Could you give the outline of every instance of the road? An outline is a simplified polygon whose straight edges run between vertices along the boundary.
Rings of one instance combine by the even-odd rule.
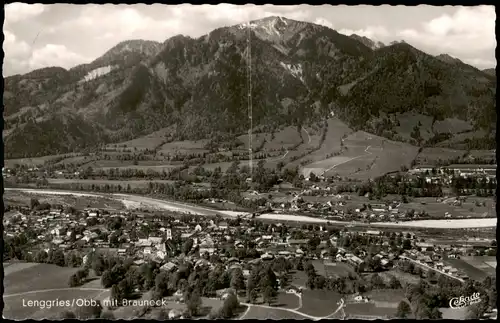
[[[308,144],[312,143],[311,142],[311,138],[307,130],[303,127],[302,126],[302,130],[307,134],[308,138]]]
[[[309,315],[298,311],[302,306],[302,305],[297,309],[290,309],[270,306],[258,304],[243,303],[239,303],[248,307],[246,311],[244,313],[240,318],[240,320],[243,320],[253,306],[258,307],[270,309],[277,310],[285,311],[293,313],[315,321],[317,320],[328,319],[335,315],[337,312],[341,310],[344,305],[344,302],[342,298],[341,303],[337,309],[332,313],[326,316],[320,317]],[[301,295],[300,298],[300,304],[302,304],[301,299]]]
[[[99,296],[103,293],[109,290],[110,289],[96,288],[81,288],[75,287],[73,288],[68,288],[50,289],[46,289],[40,290],[30,291],[19,293],[7,294],[6,296],[4,293],[3,298],[15,297],[25,295],[34,294],[47,292],[62,291],[72,291],[76,290],[89,291],[101,291],[101,293],[97,296]]]
[[[286,151],[283,156],[278,157],[274,157],[268,158],[265,160],[268,162],[277,161],[285,159],[289,152],[289,151],[287,148]],[[308,141],[307,144],[310,144],[311,142],[311,138],[307,130],[303,127],[302,126],[302,130],[306,133],[308,137]]]
[[[269,162],[283,160],[288,155],[289,151],[288,149],[287,149],[283,156],[267,158],[266,161]]]
[[[340,165],[344,164],[351,161],[368,155],[369,155],[373,154],[367,150],[372,146],[368,146],[367,148],[366,146],[365,152],[368,154],[365,154],[355,157],[349,159],[340,163],[334,165],[323,172],[322,175],[323,175],[329,171]]]
[[[119,194],[91,193],[70,191],[14,188],[5,188],[5,191],[18,191],[36,194],[63,195],[86,196],[106,198],[113,198],[122,202],[131,209],[143,207],[148,207],[160,210],[166,210],[175,212],[208,216],[215,216],[219,215],[228,218],[234,218],[240,216],[248,215],[248,212],[240,212],[221,210],[217,210],[204,207],[166,200],[155,199],[149,197],[125,194]],[[442,220],[414,220],[397,223],[393,222],[371,223],[369,224],[361,222],[349,222],[333,220],[328,220],[323,218],[300,215],[267,213],[259,216],[259,219],[275,221],[289,221],[301,223],[328,223],[345,225],[389,227],[435,228],[479,228],[496,227],[497,222],[497,218],[464,219]]]
[[[452,275],[436,269],[427,265],[428,264],[423,264],[410,258],[401,255],[400,258],[408,260],[422,267],[425,267],[436,272],[454,279],[459,281],[462,283],[466,282],[462,279]]]

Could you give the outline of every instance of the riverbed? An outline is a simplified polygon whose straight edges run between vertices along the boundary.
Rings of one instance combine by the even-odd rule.
[[[236,217],[242,215],[248,215],[248,213],[231,211],[217,210],[176,202],[166,200],[162,200],[141,196],[125,194],[104,194],[68,191],[62,191],[35,189],[11,188],[5,188],[6,191],[20,191],[33,194],[62,195],[66,195],[115,198],[117,200],[122,202],[127,208],[134,209],[142,207],[148,207],[160,210],[165,210],[183,213],[188,213],[211,216],[218,215],[229,217]],[[497,227],[497,218],[481,218],[479,219],[454,219],[432,220],[420,220],[400,222],[372,223],[369,226],[390,227],[434,228],[445,229],[480,228]],[[263,220],[286,221],[313,223],[326,223],[367,226],[361,222],[346,222],[299,215],[293,215],[268,213],[270,214],[261,214],[258,218]]]

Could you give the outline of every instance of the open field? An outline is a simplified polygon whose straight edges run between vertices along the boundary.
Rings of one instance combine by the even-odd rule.
[[[473,157],[494,158],[496,159],[496,150],[471,150],[470,152],[470,156]]]
[[[389,281],[390,277],[393,276],[401,282],[401,284],[405,283],[412,284],[416,284],[419,282],[420,278],[409,273],[406,273],[401,271],[397,269],[392,269],[389,271],[379,273],[379,276],[385,280],[383,281]]]
[[[269,141],[271,140],[271,135],[268,133],[256,133],[252,134],[252,144],[254,149],[261,146],[264,140]],[[247,149],[249,148],[249,144],[248,140],[249,136],[248,134],[244,134],[237,137],[237,139],[243,143],[243,149]]]
[[[340,277],[344,277],[348,276],[350,272],[355,273],[354,269],[349,265],[345,263],[339,262],[331,262],[333,263],[325,264],[325,277],[333,277],[337,276]]]
[[[292,126],[288,126],[279,131],[274,134],[274,140],[271,133],[253,133],[253,147],[256,148],[261,146],[264,140],[266,141],[263,147],[262,151],[273,151],[283,149],[288,149],[299,144],[296,151],[300,152],[304,149],[317,146],[320,138],[320,132],[310,127],[302,126],[300,133],[297,131],[297,127]],[[248,149],[248,134],[243,134],[237,138],[244,144],[241,148]]]
[[[398,289],[394,290],[390,289],[386,289],[382,290],[373,290],[369,292],[363,295],[367,297],[378,307],[391,308],[396,308],[401,300],[405,298],[405,295],[403,289]]]
[[[299,297],[294,294],[287,293],[283,292],[279,292],[275,302],[273,305],[274,306],[281,308],[295,309],[299,307],[300,306]]]
[[[415,126],[417,126],[420,121],[421,126],[422,124],[420,133],[422,138],[425,140],[431,138],[433,134],[429,131],[432,127],[432,117],[426,116],[421,114],[417,114],[412,112],[406,112],[396,116],[399,122],[399,126],[395,127],[395,130],[405,139],[411,139],[411,134]]]
[[[29,158],[13,159],[9,159],[4,161],[4,164],[6,168],[14,168],[16,164],[20,165],[24,165],[28,167],[32,167],[39,166],[43,165],[45,162],[62,157],[67,156],[72,154],[61,154],[59,155],[53,155],[38,157]]]
[[[303,141],[302,140],[301,133],[297,132],[297,127],[288,126],[274,134],[274,139],[269,138],[264,146],[264,150],[270,150],[281,149],[282,147],[286,149],[291,147]],[[307,137],[304,133],[302,136]],[[304,139],[307,140],[307,138]]]
[[[441,121],[436,121],[433,126],[433,130],[439,133],[450,133],[455,134],[467,131],[471,131],[473,128],[471,124],[469,122],[455,118],[447,118]]]
[[[167,305],[159,307],[151,308],[151,311],[140,318],[147,319],[156,319],[155,315],[156,316],[161,309],[167,313],[172,309],[181,311],[182,313],[186,308],[186,304],[177,302],[174,297],[168,297],[166,300]],[[123,306],[119,307],[113,311],[115,318],[120,319],[128,320],[132,318],[138,318],[137,314],[143,306],[141,305],[135,305]],[[219,309],[223,304],[222,300],[217,299],[202,297],[202,303],[200,307],[200,317],[206,317],[210,312],[210,311]],[[137,304],[141,304],[141,301],[148,300],[152,300],[152,291],[150,291],[145,293],[137,300]]]
[[[457,269],[462,271],[466,274],[472,279],[480,281],[490,275],[493,276],[496,274],[496,270],[494,269],[479,258],[475,257],[467,257],[468,260],[462,259],[450,259],[444,260],[445,265],[450,265]],[[496,257],[488,257],[486,261],[491,261],[491,259]]]
[[[492,275],[496,275],[496,269],[497,261],[496,257],[488,256],[464,256],[459,260],[462,260],[486,273],[487,274]]]
[[[206,164],[201,165],[201,167],[207,170],[212,171],[218,167],[220,167],[222,172],[226,172],[232,164],[234,162],[222,162],[218,163]],[[264,165],[265,168],[276,168],[277,164],[282,160],[284,160],[283,156],[279,156],[275,157],[271,157],[266,159],[265,161],[266,161]],[[241,160],[239,166],[240,168],[244,166],[249,166],[249,160]],[[253,162],[254,167],[257,167],[256,166],[259,161],[259,159],[254,159]],[[191,172],[199,166],[191,166],[189,169],[190,173]]]
[[[15,273],[19,271],[27,269],[39,265],[38,263],[15,262],[10,262],[12,263],[3,263],[4,271],[4,278],[11,274]]]
[[[333,291],[323,290],[309,290],[305,289],[307,290],[303,290],[302,298],[303,306],[298,310],[301,312],[313,316],[326,316],[332,314],[339,306],[337,303],[341,300],[341,295]]]
[[[133,160],[122,160],[124,161],[116,160],[97,160],[88,163],[84,166],[91,167],[95,169],[105,169],[116,168],[121,169],[125,168],[136,169],[141,169],[145,171],[149,168],[156,171],[161,171],[162,169],[169,170],[169,169],[181,166],[183,164],[169,164],[168,162],[157,160],[138,161],[136,166]]]
[[[462,308],[439,308],[442,314],[442,319],[455,320],[465,320],[467,317],[468,310],[467,306]]]
[[[69,277],[79,269],[77,268],[59,267],[55,265],[47,264],[23,265],[13,264],[17,270],[11,272],[4,277],[4,295],[22,293],[37,290],[50,289],[67,288]]]
[[[170,127],[166,127],[152,133],[148,135],[141,137],[129,141],[113,144],[108,144],[105,148],[118,151],[129,150],[133,151],[138,150],[153,149],[164,142],[166,136],[174,130]]]
[[[328,128],[324,142],[320,149],[304,157],[290,163],[286,166],[294,167],[298,165],[304,161],[309,160],[313,163],[326,159],[328,154],[331,154],[335,152],[340,151],[341,145],[341,140],[343,136],[348,134],[353,131],[343,122],[336,118],[331,118],[327,120],[328,124]]]
[[[104,292],[99,290],[87,290],[74,288],[74,289],[41,291],[34,293],[10,297],[6,297],[4,294],[4,303],[5,305],[3,313],[5,318],[17,320],[28,319],[33,319],[37,320],[46,319],[58,319],[60,314],[66,310],[74,310],[75,306],[71,303],[75,300],[84,299],[100,299]],[[56,301],[54,300],[63,301],[65,306],[45,306],[28,306],[22,304],[31,301]]]
[[[410,166],[411,162],[417,154],[418,148],[409,144],[392,141],[361,131],[359,131],[345,138],[344,143],[347,148],[346,153],[353,154],[359,156],[348,162],[343,163],[336,166],[326,173],[327,176],[338,175],[362,180],[379,176],[394,171],[400,170],[402,165]]]
[[[402,205],[398,209],[401,211],[407,211],[412,209],[416,211],[426,211],[431,216],[443,217],[446,212],[449,212],[452,216],[471,216],[479,218],[493,216],[495,215],[494,202],[492,198],[479,198],[471,197],[460,206],[454,206],[451,204],[441,202],[437,202],[435,198],[419,198]],[[475,203],[476,200],[481,202],[485,202],[486,206],[476,206]]]
[[[446,160],[452,158],[462,157],[467,151],[445,148],[424,148],[421,153],[419,153],[417,160],[419,164],[423,165],[432,164],[436,163],[439,160]]]
[[[184,154],[189,153],[194,153],[201,154],[205,152],[209,152],[205,147],[210,140],[204,139],[205,140],[193,141],[178,141],[166,143],[159,148],[157,151],[165,155],[169,154],[182,153]]]
[[[334,175],[347,176],[361,180],[376,177],[392,171],[396,171],[400,169],[402,165],[409,166],[411,162],[417,154],[418,148],[408,144],[391,141],[362,131],[359,131],[350,135],[343,141],[346,149],[341,155],[324,159],[318,159],[318,154],[314,153],[309,156],[313,161],[302,169],[302,172],[306,177],[311,171],[318,175],[332,176]],[[312,155],[317,159],[312,159]]]
[[[72,310],[76,305],[72,302],[79,299],[92,298],[100,300],[109,295],[110,292],[100,286],[100,281],[95,279],[80,287],[70,288],[68,286],[69,277],[80,268],[75,268],[59,267],[51,264],[21,263],[4,263],[5,270],[4,285],[5,290],[3,297],[5,306],[3,314],[6,318],[13,319],[53,319],[58,318],[59,314],[65,310]],[[52,306],[40,304],[33,307],[26,306],[25,303],[29,301],[56,301],[54,300],[65,301],[64,306]]]
[[[355,316],[364,316],[379,317],[381,318],[394,316],[396,313],[396,309],[391,307],[389,308],[383,307],[379,307],[373,303],[348,303],[344,309],[345,313],[350,317]]]
[[[251,306],[250,308],[240,319],[247,320],[245,319],[267,320],[271,320],[296,319],[296,320],[309,319],[306,317],[301,315],[277,308],[268,308],[256,306]]]
[[[292,279],[291,281],[291,285],[298,287],[304,287],[306,286],[307,278],[307,274],[302,271],[292,271],[291,274]]]
[[[49,184],[69,184],[67,183],[81,184],[110,185],[121,185],[125,189],[129,184],[131,188],[143,188],[148,187],[149,183],[151,182],[167,184],[171,184],[176,181],[162,180],[103,180],[95,180],[73,179],[48,179]]]
[[[63,165],[76,164],[81,165],[92,162],[92,161],[96,159],[98,157],[92,156],[72,156],[74,157],[69,157],[62,160],[55,164],[58,165]]]
[[[29,205],[31,198],[35,197],[42,203],[46,202],[50,204],[60,204],[64,206],[71,206],[77,209],[82,209],[90,207],[93,208],[102,208],[123,209],[125,205],[121,201],[104,196],[94,195],[96,196],[85,196],[84,200],[81,195],[75,195],[67,194],[63,195],[51,194],[44,194],[38,190],[36,194],[15,190],[5,190],[4,199],[4,204],[20,204]]]
[[[442,147],[446,147],[449,145],[454,145],[459,144],[466,140],[466,139],[479,138],[483,138],[487,135],[486,131],[482,130],[479,130],[475,131],[469,131],[461,133],[456,133],[449,139],[441,142],[437,144],[437,146]]]
[[[131,203],[159,210],[168,210],[178,212],[189,213],[189,212],[202,215],[215,215],[219,214],[225,216],[235,217],[239,215],[245,214],[245,212],[240,212],[217,210],[182,203],[156,199],[147,197],[125,194],[105,194],[85,193],[69,191],[58,191],[8,188],[7,190],[16,191],[20,191],[39,194],[71,195],[97,197],[104,196],[119,200],[124,203]],[[442,220],[423,220],[409,221],[398,223],[393,222],[381,223],[371,223],[370,226],[393,227],[417,227],[424,228],[428,227],[439,228],[480,228],[496,226],[497,218],[483,218],[481,219],[464,219]],[[260,215],[258,219],[278,221],[286,221],[316,223],[334,223],[345,224],[347,222],[328,220],[321,218],[298,215],[286,214],[277,214],[271,213]],[[353,223],[351,224],[362,225],[364,223]]]

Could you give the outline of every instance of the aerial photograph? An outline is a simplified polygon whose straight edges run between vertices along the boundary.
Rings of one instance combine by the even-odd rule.
[[[16,2],[4,5],[3,46],[3,253],[3,319],[18,320],[113,319],[300,320],[497,319],[496,262],[497,247],[496,72],[495,6],[260,5],[30,4]]]

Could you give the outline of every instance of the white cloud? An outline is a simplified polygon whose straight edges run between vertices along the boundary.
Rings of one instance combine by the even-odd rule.
[[[40,14],[45,11],[45,6],[41,4],[28,4],[16,2],[17,3],[12,3],[5,5],[5,17],[6,21],[11,22],[17,22],[31,18]]]
[[[29,65],[31,69],[35,69],[52,66],[57,66],[62,67],[67,69],[75,66],[79,64],[85,63],[90,61],[89,59],[83,56],[73,52],[69,50],[66,46],[57,44],[46,44],[45,46],[34,51],[33,52],[29,61]]]
[[[466,7],[457,7],[454,13],[440,16],[430,15],[431,19],[419,25],[414,22],[406,24],[392,23],[391,13],[380,9],[368,9],[387,18],[388,24],[378,19],[371,19],[369,15],[353,16],[348,19],[339,19],[343,7],[281,6],[268,5],[260,6],[252,5],[240,6],[227,4],[213,5],[136,5],[132,6],[118,5],[87,5],[71,9],[71,15],[64,14],[66,9],[53,10],[50,5],[30,5],[16,3],[6,5],[5,39],[4,46],[6,56],[5,60],[8,67],[3,71],[27,72],[31,65],[39,67],[42,61],[50,65],[62,65],[88,57],[92,60],[100,56],[108,49],[122,41],[130,39],[148,39],[162,42],[175,35],[180,34],[198,37],[208,33],[216,28],[233,25],[270,16],[281,16],[301,21],[308,21],[331,28],[337,27],[339,32],[349,35],[354,33],[387,44],[395,40],[404,40],[416,47],[433,55],[446,53],[479,67],[495,61],[494,52],[496,45],[495,33],[495,14],[493,6]],[[42,30],[43,37],[37,39],[37,45],[45,46],[31,54],[31,40],[34,36],[32,30]],[[67,46],[58,50],[69,54],[68,60],[55,54],[53,44],[61,44]],[[426,8],[420,9],[413,9],[415,17],[412,21],[418,21],[421,9],[425,14]],[[48,16],[54,13],[53,20],[48,24],[42,15]],[[62,61],[53,60],[49,57],[57,57]]]
[[[315,19],[314,23],[320,25],[322,25],[331,29],[334,29],[334,25],[329,21],[324,18],[320,17],[319,17]]]
[[[494,6],[478,6],[476,7],[461,7],[452,15],[444,15],[426,22],[422,24],[420,29],[406,29],[399,32],[398,36],[403,38],[416,47],[435,55],[443,53],[447,53],[451,55],[459,58],[480,68],[490,67],[496,65],[494,54],[496,46],[495,25],[496,15]],[[481,58],[477,57],[478,53],[489,53],[490,58]]]
[[[24,41],[18,39],[13,33],[8,30],[4,29],[4,38],[3,49],[5,54],[4,59],[3,65],[4,75],[9,75],[26,72],[26,70],[28,67],[28,60],[31,54],[31,47]]]
[[[8,30],[4,30],[4,42],[3,47],[5,54],[4,65],[4,75],[10,75],[20,73],[24,73],[35,69],[52,66],[58,66],[66,68],[70,68],[76,65],[90,61],[88,58],[71,51],[64,45],[48,44],[40,48],[34,49],[26,42],[17,38],[13,33]]]
[[[80,30],[90,37],[101,40],[106,39],[112,39],[117,43],[124,40],[136,38],[141,38],[162,41],[169,37],[182,31],[182,27],[186,25],[186,20],[181,20],[175,16],[169,19],[156,20],[139,12],[136,8],[130,7],[113,7],[98,5],[89,5],[84,7],[79,17],[70,21],[66,21],[56,26],[49,29],[48,32],[54,35],[75,30]]]
[[[353,34],[366,37],[371,39],[373,40],[380,41],[384,42],[387,41],[390,36],[390,34],[386,28],[382,26],[369,26],[363,29],[354,30],[350,29],[342,29],[338,31],[338,32],[349,36]]]
[[[14,34],[7,30],[4,30],[4,42],[3,47],[5,54],[5,58],[12,57],[19,57],[17,58],[29,56],[30,52],[30,46],[26,42],[18,40]]]

